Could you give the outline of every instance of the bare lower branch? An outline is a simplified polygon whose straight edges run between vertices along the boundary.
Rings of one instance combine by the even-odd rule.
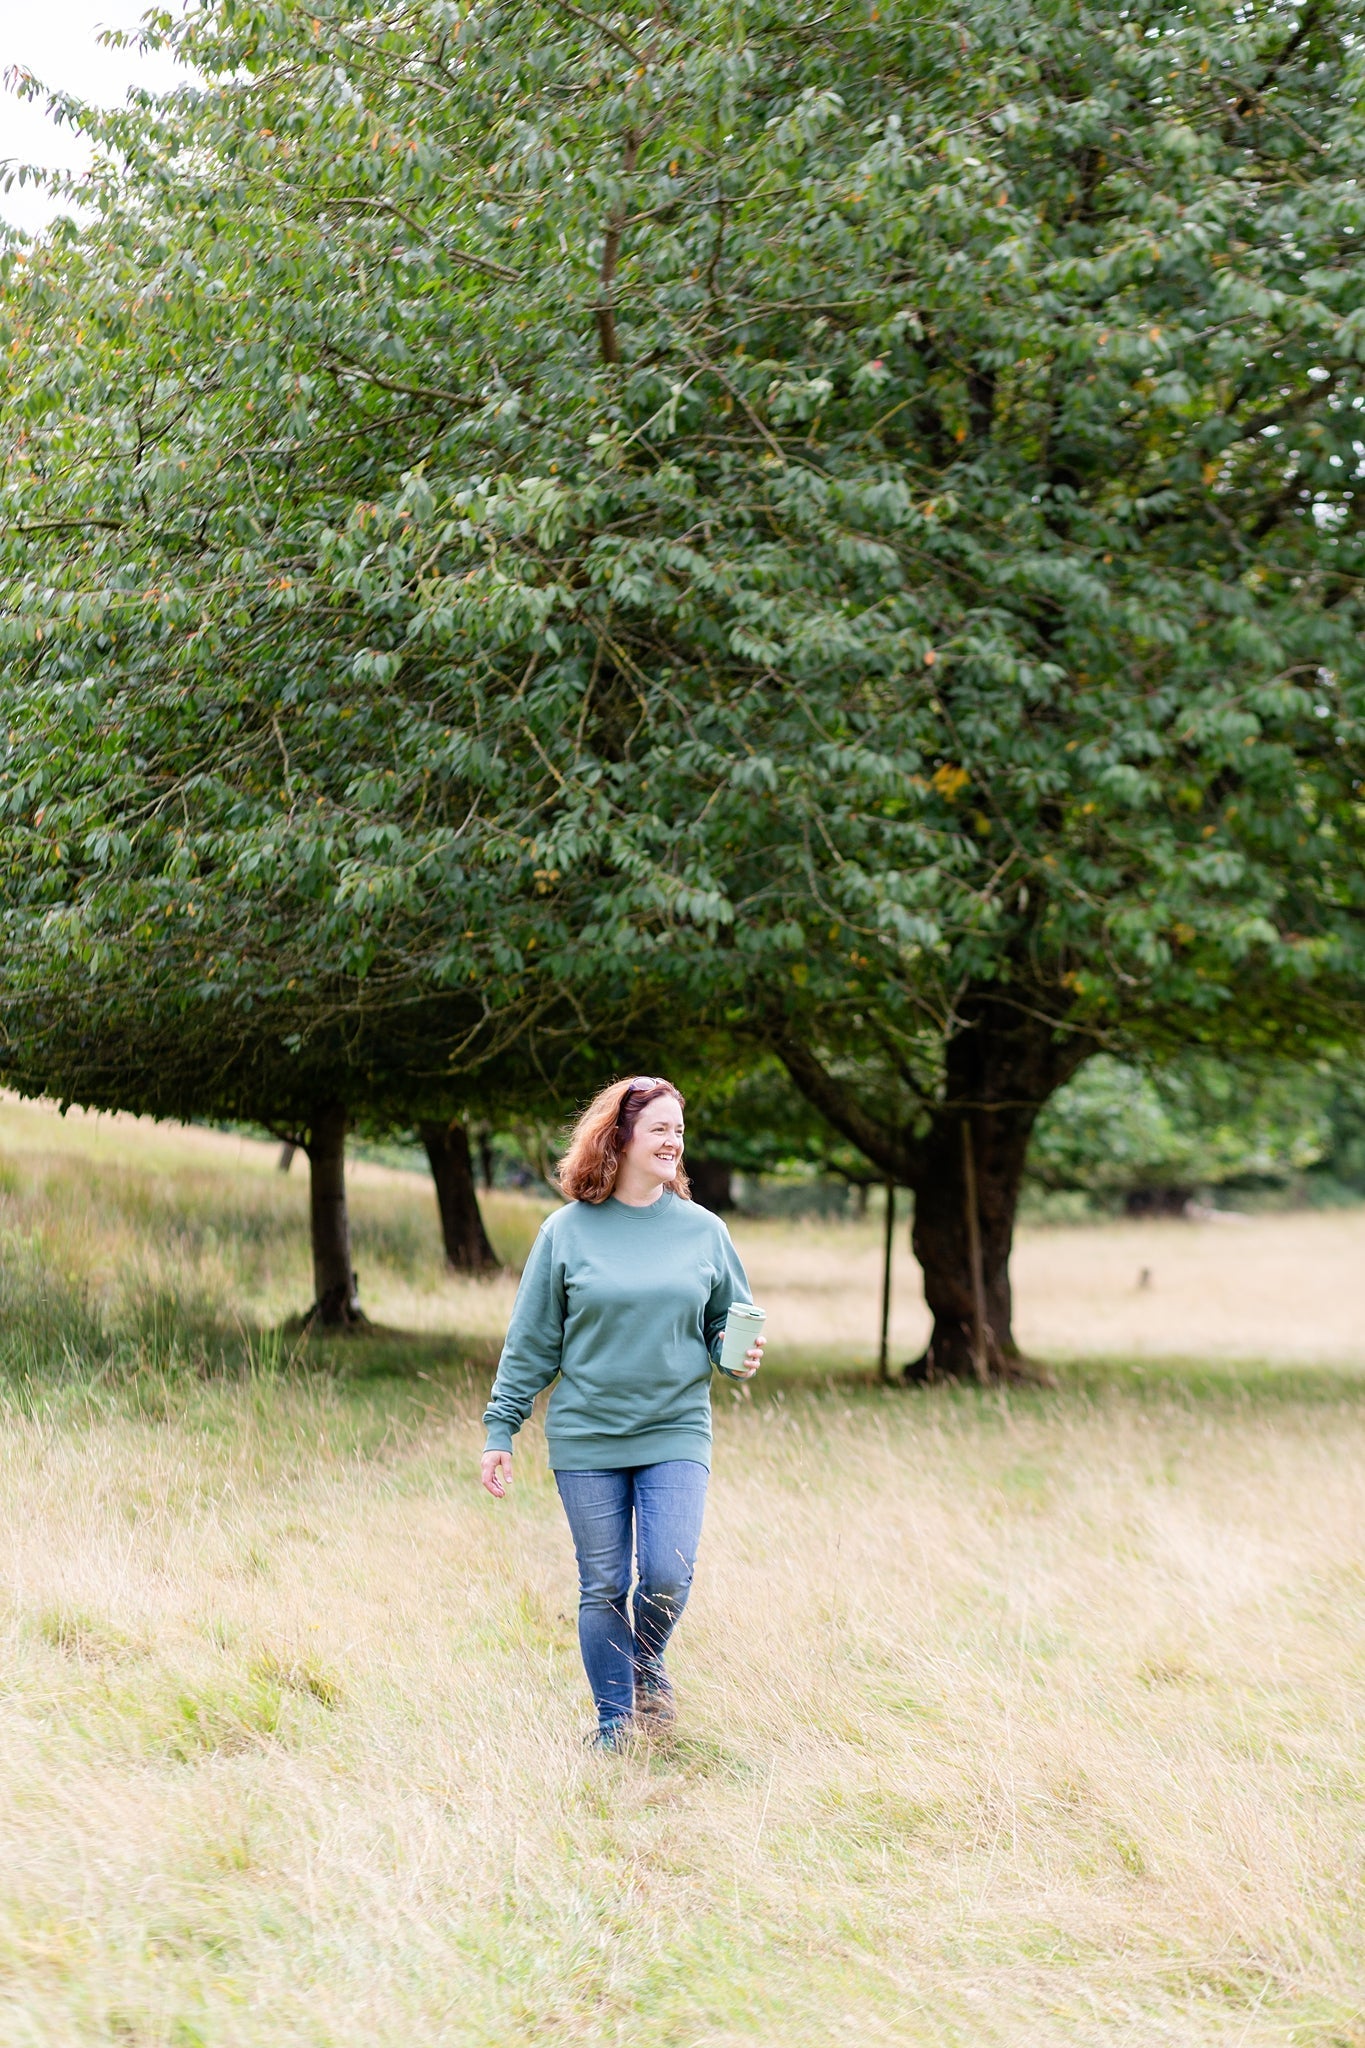
[[[843,1137],[891,1179],[902,1185],[913,1185],[924,1161],[923,1148],[913,1136],[870,1115],[843,1082],[832,1076],[810,1047],[784,1034],[773,1038],[773,1048],[801,1093]]]

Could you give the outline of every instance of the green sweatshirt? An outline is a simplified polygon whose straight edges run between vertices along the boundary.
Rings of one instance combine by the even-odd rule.
[[[551,1465],[556,1470],[606,1470],[676,1460],[711,1463],[710,1379],[731,1302],[751,1300],[748,1282],[725,1226],[713,1213],[666,1190],[648,1207],[629,1206],[612,1197],[600,1204],[573,1202],[546,1219],[524,1269],[485,1418],[488,1449],[508,1450],[540,1391],[558,1377],[545,1418]]]

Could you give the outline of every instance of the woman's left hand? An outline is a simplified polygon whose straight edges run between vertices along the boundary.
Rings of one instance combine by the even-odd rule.
[[[745,1355],[743,1366],[735,1371],[731,1377],[746,1380],[753,1377],[761,1365],[765,1339],[764,1335],[759,1335]]]

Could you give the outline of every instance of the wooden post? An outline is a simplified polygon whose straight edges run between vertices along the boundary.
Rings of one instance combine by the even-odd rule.
[[[889,1358],[889,1326],[891,1299],[893,1244],[894,1240],[896,1190],[894,1181],[888,1181],[886,1188],[886,1203],[880,1331],[879,1364],[879,1378],[882,1383],[890,1383]]]
[[[984,1385],[989,1379],[985,1290],[974,1153],[970,1119],[964,1116],[962,1123],[965,1210],[973,1297],[973,1361],[978,1381]]]

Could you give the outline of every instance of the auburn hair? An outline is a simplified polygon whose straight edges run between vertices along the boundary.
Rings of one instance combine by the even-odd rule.
[[[600,1204],[612,1194],[618,1175],[621,1155],[631,1141],[638,1118],[650,1103],[665,1095],[673,1096],[680,1110],[685,1107],[684,1097],[674,1085],[659,1077],[636,1077],[615,1082],[597,1094],[580,1116],[571,1133],[568,1148],[560,1162],[557,1177],[559,1189],[568,1199]],[[683,1200],[691,1200],[690,1187],[680,1159],[676,1178],[669,1184]]]

